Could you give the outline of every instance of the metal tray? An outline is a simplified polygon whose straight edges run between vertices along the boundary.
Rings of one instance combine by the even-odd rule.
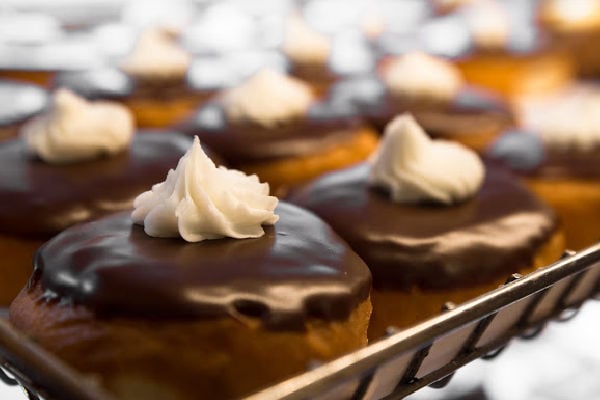
[[[533,339],[550,320],[565,321],[573,317],[583,302],[590,298],[600,298],[600,243],[576,253],[567,252],[560,261],[525,276],[512,275],[502,287],[461,305],[447,304],[441,314],[411,328],[395,332],[391,328],[388,337],[371,344],[367,347],[327,363],[315,366],[310,371],[265,389],[246,398],[250,400],[300,399],[351,399],[356,400],[399,399],[425,386],[442,387],[449,381],[455,371],[476,358],[494,358],[514,337]],[[82,376],[16,331],[0,318],[0,379],[11,385],[21,385],[31,398],[108,400],[114,398],[92,381]]]

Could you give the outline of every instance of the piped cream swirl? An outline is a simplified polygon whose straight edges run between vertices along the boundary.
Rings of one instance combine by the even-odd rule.
[[[420,52],[412,52],[398,57],[391,61],[385,71],[384,78],[386,85],[394,94],[413,98],[428,98],[444,100],[451,99],[460,89],[464,84],[464,80],[459,70],[453,65],[449,61]]]
[[[164,28],[154,28],[143,32],[138,40],[136,45],[133,50],[122,62],[120,66],[121,70],[133,76],[147,79],[152,78],[166,78],[181,77],[185,76],[190,65],[191,61],[191,56],[175,42],[173,33]]]
[[[49,163],[68,163],[93,159],[103,155],[110,155],[126,150],[134,134],[134,120],[130,111],[125,107],[117,103],[102,101],[90,102],[78,96],[66,89],[59,89],[54,93],[51,105],[47,112],[33,119],[22,128],[21,133],[27,145],[29,152]]]
[[[388,190],[393,201],[401,203],[417,203],[421,202],[449,204],[458,203],[472,196],[480,189],[485,173],[483,164],[475,153],[460,144],[450,141],[430,139],[410,114],[403,114],[391,121],[386,128],[383,139],[371,160],[372,166],[368,182],[373,186],[382,187]]]
[[[313,93],[308,85],[297,79],[282,74],[272,69],[263,69],[241,85],[228,91],[224,97],[226,113],[230,119],[250,121],[268,127],[272,127],[306,114],[314,99]]]
[[[272,225],[279,219],[274,210],[278,203],[278,198],[269,195],[269,184],[260,183],[256,175],[248,176],[240,171],[216,166],[204,152],[197,136],[191,148],[180,160],[175,170],[169,170],[165,181],[154,185],[151,190],[140,194],[134,201],[134,210],[131,215],[134,223],[141,224],[148,235],[156,237],[180,237],[189,242],[195,242],[226,237],[237,238],[255,238],[264,235],[263,224]]]

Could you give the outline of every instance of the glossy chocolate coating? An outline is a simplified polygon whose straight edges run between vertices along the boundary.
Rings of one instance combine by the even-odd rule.
[[[375,79],[370,80],[362,78],[354,82],[348,81],[341,84],[334,88],[331,95],[333,101],[352,106],[359,112],[382,133],[386,125],[397,115],[406,112],[411,112],[420,125],[434,138],[451,138],[457,135],[468,135],[472,133],[500,131],[514,124],[513,116],[506,104],[496,97],[484,91],[471,87],[465,87],[453,98],[448,101],[438,101],[431,99],[413,99],[393,95],[385,88],[383,84]]]
[[[200,109],[192,118],[177,129],[192,135],[197,135],[202,143],[206,144],[224,159],[229,165],[238,166],[245,163],[266,161],[272,159],[311,155],[336,146],[341,139],[353,134],[363,126],[361,119],[350,115],[347,109],[334,109],[331,104],[319,103],[314,105],[309,111],[307,116],[289,121],[283,121],[275,127],[265,127],[249,121],[234,121],[227,118],[223,105],[218,102],[211,102]]]
[[[329,223],[365,261],[372,271],[375,287],[405,289],[415,286],[426,288],[459,288],[492,282],[531,264],[535,254],[556,230],[555,214],[512,177],[499,168],[487,168],[486,177],[480,191],[472,198],[456,206],[426,205],[409,205],[393,203],[387,193],[370,188],[367,182],[370,167],[364,163],[351,168],[331,173],[313,182],[292,196],[291,201],[312,210]]]
[[[530,132],[516,130],[514,131],[506,132],[493,143],[486,156],[498,163],[510,169],[518,175],[531,178],[552,179],[569,179],[600,180],[600,146],[596,145],[584,148],[559,144],[553,145],[543,142],[540,136]]]
[[[48,95],[45,90],[35,85],[9,80],[1,79],[0,84],[0,127],[22,122],[44,110],[48,102]]]
[[[14,139],[0,143],[0,231],[12,235],[22,235],[30,237],[48,237],[75,223],[93,219],[111,212],[130,208],[132,200],[140,193],[147,190],[154,184],[164,180],[169,169],[176,167],[178,161],[191,145],[190,138],[174,132],[146,132],[135,135],[129,149],[115,155],[64,165],[49,164],[29,154],[22,139]]]
[[[148,236],[140,225],[133,224],[128,213],[115,214],[90,223],[77,225],[66,230],[45,244],[35,258],[35,271],[30,287],[40,281],[48,299],[57,297],[90,307],[99,314],[107,313],[175,318],[248,315],[261,318],[269,326],[301,327],[307,317],[330,319],[345,319],[358,304],[367,298],[370,286],[370,273],[360,258],[321,220],[306,210],[281,202],[275,211],[281,218],[274,226],[264,226],[265,235],[259,238],[241,239],[226,238],[189,243],[180,238],[156,238]]]

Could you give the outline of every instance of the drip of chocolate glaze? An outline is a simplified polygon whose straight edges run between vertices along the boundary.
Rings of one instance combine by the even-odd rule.
[[[265,226],[265,236],[243,240],[227,238],[189,243],[180,238],[154,238],[145,234],[142,226],[132,224],[129,214],[119,213],[90,223],[77,225],[66,230],[46,243],[38,252],[35,259],[35,271],[29,287],[41,283],[49,300],[62,299],[87,306],[100,315],[129,315],[172,318],[215,317],[226,315],[259,317],[270,327],[300,328],[308,316],[329,320],[345,319],[368,296],[371,282],[369,270],[362,261],[325,223],[310,212],[281,201],[276,210],[281,219],[273,226]]]
[[[224,159],[229,165],[238,166],[245,163],[265,161],[275,159],[308,155],[317,153],[336,146],[342,140],[352,134],[365,125],[360,118],[350,115],[351,109],[343,109],[327,103],[317,103],[313,105],[306,116],[288,121],[283,121],[272,127],[265,127],[249,121],[233,121],[228,119],[222,104],[214,101],[200,108],[193,117],[177,128],[190,135],[196,135],[200,138],[201,142],[206,144]]]
[[[0,143],[0,231],[7,234],[31,237],[47,238],[73,224],[99,217],[108,213],[131,208],[132,200],[139,194],[164,179],[169,169],[176,167],[178,161],[191,145],[191,140],[187,136],[171,131],[140,131],[134,138],[128,149],[120,153],[92,160],[62,165],[49,164],[29,154],[23,140],[19,138]]]
[[[502,169],[488,166],[484,182],[479,192],[472,198],[456,206],[394,204],[387,194],[370,188],[368,183],[369,165],[364,163],[347,169],[331,173],[315,181],[293,195],[290,201],[311,210],[328,222],[333,228],[365,261],[373,273],[374,287],[382,288],[408,289],[415,286],[434,289],[469,287],[493,281],[531,264],[535,254],[556,230],[557,224],[555,214],[523,186]]]

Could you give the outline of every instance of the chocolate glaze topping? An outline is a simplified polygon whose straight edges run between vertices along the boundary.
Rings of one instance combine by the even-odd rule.
[[[518,175],[531,178],[552,179],[573,179],[596,180],[600,179],[600,145],[595,145],[583,148],[572,145],[544,143],[539,135],[529,132],[517,130],[506,132],[493,143],[488,152],[487,157],[510,169]]]
[[[57,233],[70,225],[98,217],[119,210],[130,209],[132,201],[138,194],[150,188],[154,184],[165,179],[167,170],[176,167],[178,161],[191,145],[190,138],[175,132],[146,132],[135,135],[129,149],[118,154],[93,160],[61,165],[48,164],[28,153],[25,143],[20,139],[14,139],[0,143],[0,232],[15,235],[31,236],[44,238]]]
[[[242,315],[260,317],[270,327],[300,328],[307,316],[333,320],[346,318],[359,303],[368,297],[370,285],[370,273],[360,258],[321,220],[306,210],[281,202],[275,211],[281,218],[274,226],[265,226],[265,236],[253,239],[235,239],[227,238],[189,243],[180,238],[154,238],[147,235],[141,226],[132,224],[128,213],[118,213],[93,222],[71,227],[49,241],[38,252],[35,259],[35,271],[29,287],[41,283],[47,299],[59,298],[88,306],[100,315],[129,315],[174,318],[232,316]]]
[[[451,101],[440,101],[424,99],[411,99],[392,95],[381,83],[369,82],[362,79],[355,82],[345,82],[333,89],[332,96],[338,97],[337,101],[353,106],[367,118],[379,131],[383,131],[385,127],[395,116],[404,112],[411,112],[419,123],[432,137],[449,138],[458,134],[467,135],[471,133],[500,131],[514,124],[513,116],[506,104],[496,97],[482,90],[471,87],[464,87]]]
[[[363,124],[360,118],[348,115],[351,110],[345,109],[337,109],[330,104],[322,103],[316,103],[309,111],[307,116],[289,121],[283,121],[275,127],[267,128],[249,121],[232,121],[227,118],[223,105],[218,102],[211,102],[200,109],[192,118],[177,129],[192,135],[198,135],[202,143],[206,144],[218,154],[222,156],[225,162],[233,166],[251,162],[257,162],[273,159],[307,155],[316,153],[335,146],[342,140],[355,133]]]
[[[46,91],[40,87],[30,84],[9,80],[2,79],[0,82],[0,126],[5,126],[24,121],[29,118],[44,110],[48,102],[48,95]]]
[[[351,168],[331,173],[315,181],[293,195],[291,201],[312,210],[329,223],[365,261],[372,271],[375,287],[407,289],[415,285],[424,288],[452,288],[467,287],[493,281],[531,264],[534,255],[555,231],[557,223],[554,213],[523,186],[501,169],[488,167],[485,180],[477,195],[464,203],[455,206],[409,205],[393,203],[387,194],[368,187],[369,164],[364,163]]]

